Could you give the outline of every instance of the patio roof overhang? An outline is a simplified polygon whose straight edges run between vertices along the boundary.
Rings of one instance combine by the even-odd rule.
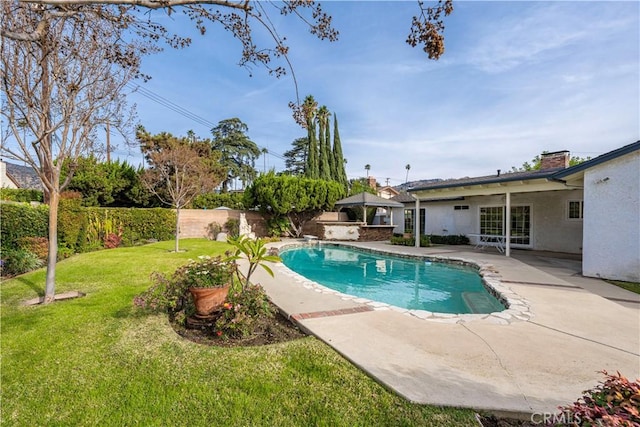
[[[403,204],[389,199],[385,199],[370,193],[364,192],[340,200],[335,203],[335,206],[344,207],[362,206],[367,207],[403,207]]]
[[[508,193],[517,193],[568,190],[576,187],[567,187],[567,183],[563,181],[544,178],[544,179],[523,180],[486,183],[467,184],[435,187],[431,188],[409,189],[408,192],[423,201],[427,201],[446,198],[498,195]]]

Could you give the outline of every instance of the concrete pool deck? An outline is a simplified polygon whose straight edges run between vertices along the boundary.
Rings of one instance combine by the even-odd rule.
[[[511,258],[488,250],[476,250],[469,246],[437,246],[426,248],[394,246],[384,242],[349,243],[348,245],[394,253],[459,258],[491,266],[504,286],[528,303],[530,315],[504,322],[491,319],[472,320],[446,316],[426,319],[398,310],[345,297],[340,294],[322,291],[312,283],[302,280],[281,264],[275,265],[275,279],[259,268],[254,274],[254,282],[261,284],[276,305],[303,329],[321,339],[382,384],[415,403],[473,408],[479,410],[524,414],[557,412],[557,406],[569,404],[605,378],[598,371],[619,372],[630,379],[640,378],[640,296],[601,281],[580,276],[580,261],[570,257],[526,251],[513,251]],[[279,248],[296,241],[273,244]]]

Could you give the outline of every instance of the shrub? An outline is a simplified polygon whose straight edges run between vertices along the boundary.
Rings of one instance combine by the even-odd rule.
[[[86,235],[88,246],[95,248],[101,248],[105,242],[105,237],[111,233],[121,235],[123,246],[133,246],[151,239],[160,240],[172,240],[175,228],[175,211],[170,209],[156,208],[99,208],[92,207],[86,208],[88,228]]]
[[[224,226],[230,237],[234,237],[234,238],[239,236],[239,219],[234,218],[230,218],[225,222]]]
[[[24,237],[48,237],[48,217],[49,209],[47,205],[32,206],[25,203],[10,203],[4,202],[0,204],[0,240],[2,249],[18,249],[19,245],[18,241]]]
[[[267,232],[269,236],[277,237],[290,235],[290,224],[289,219],[285,216],[273,216],[268,219],[266,223],[267,225]]]
[[[16,249],[14,250],[4,250],[2,254],[1,270],[0,268],[1,275],[7,277],[22,274],[34,270],[43,266],[44,262],[34,253],[24,249]]]
[[[44,237],[21,237],[18,241],[19,248],[26,250],[35,254],[38,258],[42,260],[46,260],[48,255],[48,238]]]
[[[429,235],[431,243],[435,244],[458,245],[469,245],[469,238],[461,233],[460,235]]]
[[[118,234],[116,233],[110,233],[105,236],[104,241],[104,248],[107,249],[111,249],[119,247],[122,241],[122,237],[121,236],[122,232],[121,230]]]
[[[43,192],[39,190],[29,189],[12,189],[0,187],[0,200],[12,201],[19,202],[43,202]]]
[[[242,292],[236,291],[230,293],[220,315],[216,321],[214,326],[216,335],[223,338],[239,338],[249,336],[260,318],[271,317],[274,315],[267,296],[262,287],[258,285],[247,285]]]
[[[412,237],[408,238],[399,235],[395,235],[391,237],[390,242],[392,245],[415,246],[415,238]],[[420,247],[429,247],[431,244],[429,236],[423,234],[420,238]]]
[[[583,396],[571,405],[559,408],[564,416],[584,426],[592,426],[605,425],[629,427],[640,425],[640,380],[633,382],[622,376],[619,372],[615,375],[611,375],[603,370],[606,380],[594,388],[583,392]]]
[[[222,232],[222,227],[219,223],[215,222],[212,222],[208,224],[207,229],[207,237],[212,240],[215,240],[220,232]]]
[[[244,210],[245,208],[243,201],[243,193],[235,192],[237,193],[210,193],[198,195],[194,198],[190,206],[195,209],[214,209],[222,206],[237,210]]]
[[[58,215],[58,245],[69,248],[75,252],[83,252],[86,240],[85,234],[87,218],[86,211],[82,206],[82,195],[78,192],[69,192],[61,192]]]
[[[198,261],[192,260],[180,267],[169,277],[157,272],[153,273],[151,277],[154,285],[146,291],[134,299],[134,304],[139,307],[156,311],[168,312],[173,314],[186,308],[186,303],[189,299],[189,288],[196,287],[220,287],[232,282],[236,269],[236,263],[224,260],[220,256],[216,257],[202,256]]]

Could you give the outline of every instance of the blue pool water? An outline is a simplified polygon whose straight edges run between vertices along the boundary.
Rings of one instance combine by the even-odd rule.
[[[296,248],[283,251],[280,255],[284,264],[290,269],[311,280],[327,287],[346,294],[386,303],[402,308],[444,313],[488,313],[505,310],[504,306],[484,288],[480,275],[472,268],[445,263],[404,258],[333,246]]]

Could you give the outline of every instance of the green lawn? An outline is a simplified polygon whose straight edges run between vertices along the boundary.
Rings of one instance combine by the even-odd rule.
[[[633,292],[637,294],[640,294],[640,283],[636,282],[628,282],[609,280],[605,280],[609,283],[627,290]]]
[[[87,293],[86,297],[45,306],[25,307],[20,302],[43,294],[44,269],[1,283],[1,425],[94,426],[181,426],[259,425],[272,426],[467,426],[476,424],[473,411],[411,404],[376,383],[326,345],[312,337],[276,345],[250,348],[224,348],[203,346],[182,339],[172,331],[165,316],[142,314],[132,306],[132,298],[150,285],[149,275],[153,271],[171,272],[188,259],[204,254],[221,254],[229,247],[224,243],[193,239],[180,241],[185,253],[170,253],[174,242],[163,242],[142,247],[116,249],[79,255],[58,263],[56,292],[75,290]]]

